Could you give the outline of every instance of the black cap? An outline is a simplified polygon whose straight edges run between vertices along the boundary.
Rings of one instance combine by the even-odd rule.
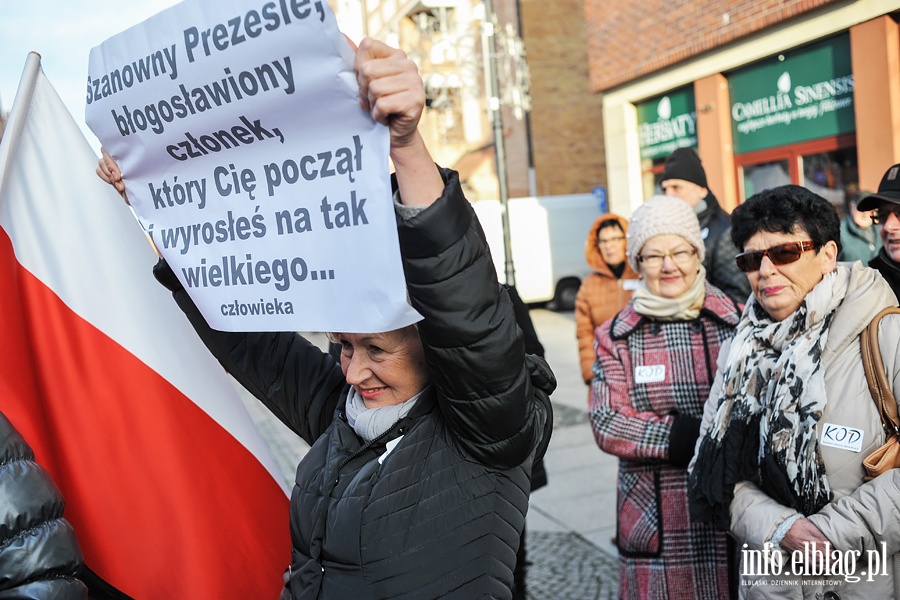
[[[707,181],[705,171],[702,166],[700,158],[694,149],[689,147],[683,147],[675,150],[666,159],[663,173],[660,180],[662,182],[671,179],[678,179],[688,181],[702,187],[707,188]]]
[[[857,210],[866,211],[877,209],[881,201],[900,204],[900,164],[896,164],[889,168],[883,177],[879,185],[877,192],[868,196],[860,201],[857,206]]]

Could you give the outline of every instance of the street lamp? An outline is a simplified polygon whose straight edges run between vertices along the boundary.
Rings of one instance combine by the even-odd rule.
[[[483,55],[487,64],[487,71],[489,82],[488,109],[492,125],[495,150],[495,158],[498,182],[499,198],[501,205],[501,217],[504,247],[506,284],[515,287],[515,271],[512,255],[508,205],[508,186],[506,156],[506,149],[500,98],[500,86],[497,61],[497,50],[495,36],[495,23],[492,0],[483,0],[485,12],[485,18],[482,24],[482,41]]]
[[[510,23],[503,27],[498,27],[492,0],[481,0],[480,28],[482,68],[488,112],[492,128],[504,248],[504,268],[507,285],[515,286],[515,271],[512,255],[508,203],[509,198],[506,150],[502,110],[503,106],[511,107],[514,118],[521,119],[531,108],[529,89],[530,83],[523,42]],[[464,28],[461,34],[451,34],[449,8],[439,8],[432,14],[424,11],[412,17],[422,42],[426,42],[427,48],[410,51],[410,56],[418,63],[430,97],[430,108],[439,111],[449,109],[449,103],[442,102],[442,95],[448,92],[448,84],[457,85],[471,78],[471,70],[474,53],[467,55],[465,50],[472,47],[472,35]],[[448,72],[446,68],[439,71],[427,58],[435,51],[443,48],[455,53],[455,67]],[[480,19],[475,18],[470,25],[476,25]]]

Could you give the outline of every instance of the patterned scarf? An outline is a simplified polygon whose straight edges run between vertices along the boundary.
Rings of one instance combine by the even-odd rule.
[[[701,442],[689,482],[692,518],[702,521],[711,521],[726,531],[730,525],[729,509],[736,482],[753,481],[775,500],[808,516],[820,510],[832,497],[818,445],[816,426],[826,402],[821,356],[835,311],[847,292],[850,271],[845,267],[838,267],[811,290],[797,310],[782,321],[774,321],[751,296],[730,348],[723,376],[723,384],[714,420]]]

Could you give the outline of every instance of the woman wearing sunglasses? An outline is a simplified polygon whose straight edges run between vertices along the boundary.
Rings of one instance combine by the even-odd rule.
[[[620,598],[640,600],[654,598],[695,600],[728,598],[728,535],[709,524],[692,522],[688,516],[687,469],[698,435],[703,406],[714,380],[719,348],[732,336],[740,315],[737,306],[724,292],[706,282],[702,264],[705,248],[696,214],[686,202],[674,197],[655,196],[636,209],[629,223],[627,245],[628,261],[641,278],[631,300],[619,314],[596,330],[596,362],[591,386],[590,421],[601,450],[619,457],[617,536],[619,554]]]
[[[879,273],[858,263],[837,263],[841,225],[832,204],[805,188],[791,185],[763,191],[736,208],[732,216],[732,239],[741,252],[736,258],[739,268],[747,274],[753,292],[729,347],[720,354],[719,373],[707,404],[689,484],[693,517],[729,530],[741,547],[741,598],[900,598],[893,576],[900,544],[900,473],[895,469],[865,484],[862,460],[885,441],[878,410],[869,391],[861,359],[859,334],[879,311],[898,302]],[[880,349],[896,394],[900,394],[900,318],[889,314],[880,324]]]

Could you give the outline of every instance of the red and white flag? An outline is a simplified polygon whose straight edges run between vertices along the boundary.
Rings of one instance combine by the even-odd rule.
[[[41,69],[39,55],[30,54],[0,147],[0,407],[34,449],[38,462],[48,469],[66,497],[66,517],[73,523],[89,566],[110,584],[138,600],[277,598],[290,553],[287,494],[271,455],[222,368],[213,360],[167,292],[150,274],[156,258],[135,219],[114,190],[94,175],[97,158]]]

